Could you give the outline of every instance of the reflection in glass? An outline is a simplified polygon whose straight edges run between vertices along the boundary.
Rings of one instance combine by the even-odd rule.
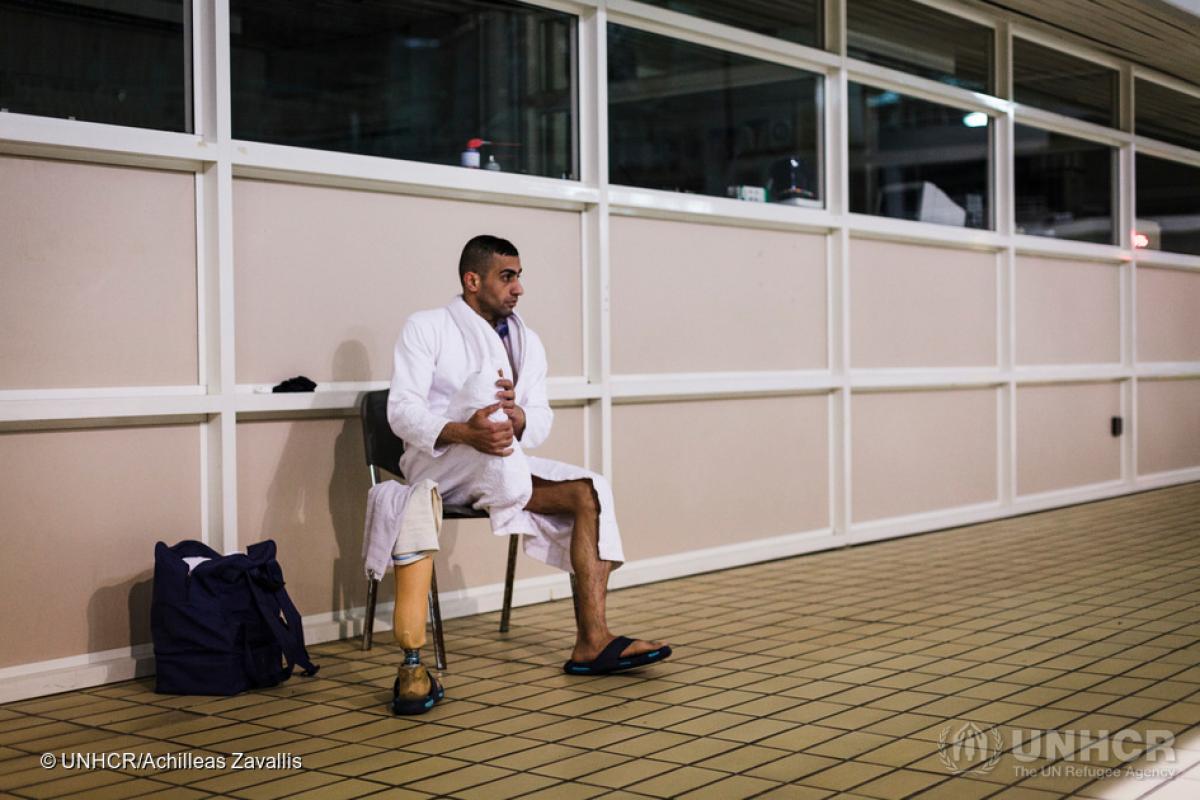
[[[240,139],[446,164],[458,164],[554,177],[575,176],[575,18],[566,14],[498,0],[446,0],[436,3],[385,3],[338,0],[299,4],[282,0],[230,0],[233,137]]]
[[[1013,63],[1014,97],[1015,101],[1050,111],[1107,126],[1116,126],[1118,73],[1114,70],[1019,38],[1013,37]]]
[[[817,205],[819,190],[818,90],[819,75],[612,24],[608,28],[609,163],[610,181],[616,184],[746,199]]]
[[[1137,135],[1144,136],[1200,151],[1200,97],[1171,90],[1155,83],[1138,79],[1135,84],[1134,100],[1135,112],[1135,131]]]
[[[1136,212],[1135,235],[1140,234],[1146,238],[1141,242],[1135,242],[1135,246],[1187,254],[1200,255],[1200,168],[1138,154],[1136,158]]]
[[[989,120],[957,109],[854,83],[849,84],[850,211],[940,224],[978,228],[992,228],[989,198]]]
[[[1015,224],[1018,233],[1108,244],[1117,243],[1113,212],[1115,150],[1108,146],[1022,125],[1016,125],[1014,174],[1015,186]]]
[[[731,3],[726,0],[640,0],[647,4],[694,16],[803,45],[821,47],[821,11],[822,3],[818,0],[755,0],[749,3]]]
[[[849,56],[974,91],[990,92],[993,45],[993,29],[909,0],[848,0],[846,9],[847,23],[847,51]]]
[[[110,0],[104,3],[72,1],[31,3],[17,0],[0,0],[0,109],[11,112],[181,132],[191,132],[189,49],[183,35],[184,0]]]

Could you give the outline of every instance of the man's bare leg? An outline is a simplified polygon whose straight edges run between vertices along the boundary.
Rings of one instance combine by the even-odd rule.
[[[571,661],[589,662],[595,659],[609,642],[616,638],[608,628],[606,618],[607,581],[611,570],[611,562],[600,560],[598,547],[599,527],[599,504],[591,481],[586,479],[559,482],[546,480],[533,476],[533,493],[525,509],[537,513],[574,515],[574,522],[570,556],[575,577],[578,604],[577,635]],[[649,652],[665,646],[660,642],[636,640],[620,654],[626,656]]]

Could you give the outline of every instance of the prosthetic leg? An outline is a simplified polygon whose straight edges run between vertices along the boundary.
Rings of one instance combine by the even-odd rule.
[[[444,691],[439,683],[420,662],[420,649],[426,642],[427,597],[430,587],[433,568],[433,559],[423,554],[413,554],[412,560],[399,563],[402,559],[397,559],[394,566],[395,586],[395,604],[393,622],[393,631],[397,644],[404,649],[404,662],[399,668],[394,688],[392,707],[394,714],[411,715],[425,713],[444,697]]]

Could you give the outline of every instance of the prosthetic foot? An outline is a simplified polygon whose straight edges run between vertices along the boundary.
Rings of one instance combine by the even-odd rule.
[[[427,612],[427,597],[430,586],[433,564],[429,557],[423,556],[418,559],[394,566],[395,586],[395,602],[393,629],[396,642],[405,650],[405,662],[399,667],[393,690],[392,711],[399,715],[413,715],[425,713],[444,697],[444,689],[420,662],[420,649],[425,643],[425,628]]]

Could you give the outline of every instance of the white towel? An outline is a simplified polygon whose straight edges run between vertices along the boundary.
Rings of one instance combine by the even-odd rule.
[[[473,506],[501,517],[510,516],[527,504],[533,491],[528,460],[518,440],[514,439],[511,446],[513,452],[507,456],[492,456],[479,453],[480,467],[476,473],[476,489],[480,496]],[[499,369],[487,368],[469,378],[452,401],[448,413],[449,417],[458,422],[466,422],[475,411],[495,403],[497,388],[495,383],[499,376]],[[488,418],[495,423],[508,419],[503,409],[498,409]]]
[[[208,557],[185,557],[182,560],[188,565],[189,571],[189,575],[198,565],[212,559]]]
[[[410,486],[391,480],[382,482],[372,488],[368,494],[363,546],[364,569],[367,576],[375,580],[381,580],[396,553],[431,553],[439,550],[438,539],[441,522],[441,503],[435,482],[427,479]]]
[[[468,350],[484,365],[480,371],[469,376],[451,402],[447,415],[454,421],[465,422],[477,410],[495,403],[498,389],[495,384],[501,376],[513,380],[505,347],[496,331],[460,297],[450,308],[451,315],[462,334]],[[473,462],[473,494],[479,494],[472,506],[488,513],[493,526],[506,524],[522,512],[532,493],[532,483],[529,463],[519,441],[514,438],[510,456],[495,456],[476,452],[462,455]],[[514,363],[519,372],[523,369],[525,327],[514,314],[508,320]],[[501,408],[490,416],[491,421],[502,421],[506,416]]]
[[[512,380],[513,376],[508,366],[508,353],[498,333],[485,319],[472,309],[460,295],[447,306],[452,318],[462,334],[468,351],[484,365],[496,364],[503,370],[504,376]],[[512,362],[519,374],[524,373],[524,364],[526,332],[524,324],[520,317],[514,313],[507,317],[509,343],[512,351]]]

